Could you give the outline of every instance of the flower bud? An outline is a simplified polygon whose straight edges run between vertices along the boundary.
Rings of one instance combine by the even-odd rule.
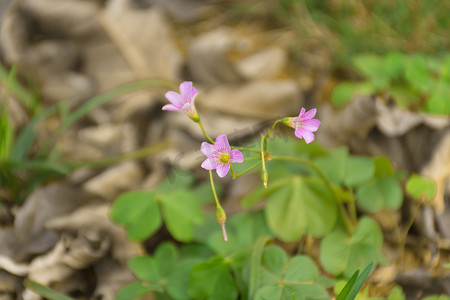
[[[225,226],[226,218],[226,214],[222,207],[221,206],[217,206],[216,213],[216,219],[221,228],[222,232],[223,239],[225,242],[229,240],[228,239]]]

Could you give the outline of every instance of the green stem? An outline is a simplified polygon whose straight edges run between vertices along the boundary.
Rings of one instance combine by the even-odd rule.
[[[262,172],[262,177],[263,183],[265,188],[267,188],[268,180],[268,175],[267,170],[265,164],[265,157],[264,144],[264,140],[265,142],[264,136],[261,136],[261,140],[260,144],[261,154]]]
[[[221,207],[221,206],[218,199],[215,188],[212,172],[213,171],[209,170],[210,181],[212,190],[214,196],[215,202],[217,207]]]
[[[318,174],[332,194],[337,201],[339,198],[329,181],[321,170],[313,163],[307,160],[295,157],[281,156],[271,156],[272,160],[295,162],[303,164],[311,168]],[[349,233],[353,232],[354,227],[356,223],[352,223],[352,219],[350,218],[341,202],[340,211],[346,229]]]
[[[350,216],[352,218],[353,224],[357,224],[357,217],[355,201],[354,197],[351,197],[351,200],[348,205]],[[351,194],[353,195],[353,190],[351,190]]]
[[[259,162],[253,165],[247,169],[238,174],[234,175],[233,174],[233,179],[237,178],[247,173],[261,164],[261,161],[259,161]]]
[[[269,137],[271,133],[274,129],[276,125],[282,121],[284,119],[280,119],[276,121],[275,121],[272,127],[264,138],[265,138],[266,141]]]
[[[204,136],[214,145],[215,143],[207,134],[200,120],[196,123],[198,123],[201,129]]]
[[[281,122],[282,122],[283,119],[278,119],[280,120],[275,121],[268,133],[263,138],[263,143],[264,145],[263,148],[265,152],[267,149],[267,140],[277,124]]]

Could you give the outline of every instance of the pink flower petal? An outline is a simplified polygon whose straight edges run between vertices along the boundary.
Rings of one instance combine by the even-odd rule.
[[[191,102],[198,92],[192,85],[192,82],[187,81],[180,84],[180,92],[182,97],[184,98],[185,102]]]
[[[201,152],[209,158],[215,156],[216,152],[217,152],[214,145],[211,144],[206,142],[203,142],[201,145]]]
[[[241,151],[237,150],[238,149],[234,149],[232,150],[231,151],[230,158],[230,162],[235,163],[242,163],[244,159],[242,154]]]
[[[303,115],[303,120],[310,119],[312,119],[315,115],[317,110],[316,109],[312,109],[308,111]]]
[[[162,110],[175,111],[179,111],[179,108],[172,104],[166,104],[168,105],[164,105],[162,108]]]
[[[228,172],[230,168],[230,164],[228,163],[226,164],[217,164],[216,170],[219,177],[223,178],[224,177],[225,177]]]
[[[170,91],[166,93],[165,96],[171,103],[179,109],[181,109],[181,108],[185,102],[180,94],[176,93],[172,91]]]
[[[227,153],[230,154],[231,152],[231,148],[228,141],[227,136],[222,134],[217,137],[215,143],[216,150],[219,152]]]
[[[319,120],[315,119],[310,119],[302,122],[301,127],[309,131],[313,132],[317,131],[319,126],[320,126],[321,122]]]
[[[295,135],[299,138],[303,138],[307,144],[311,143],[314,139],[314,134],[311,132],[303,128],[300,128],[295,131]]]
[[[298,118],[302,118],[305,112],[305,109],[302,107],[300,112]]]
[[[207,158],[206,161],[205,159],[201,165],[201,167],[207,170],[211,170],[216,169],[217,165],[215,161],[211,158]]]

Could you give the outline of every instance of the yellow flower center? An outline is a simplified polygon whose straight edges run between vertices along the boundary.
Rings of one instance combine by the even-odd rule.
[[[227,164],[229,162],[230,156],[228,153],[222,153],[221,155],[220,153],[219,160],[222,164]]]

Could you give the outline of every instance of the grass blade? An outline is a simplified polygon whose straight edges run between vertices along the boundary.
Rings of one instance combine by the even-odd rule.
[[[30,280],[29,279],[26,283],[26,287],[31,290],[35,292],[45,298],[51,300],[74,300],[74,299],[63,294],[57,292],[49,288],[34,281]]]

